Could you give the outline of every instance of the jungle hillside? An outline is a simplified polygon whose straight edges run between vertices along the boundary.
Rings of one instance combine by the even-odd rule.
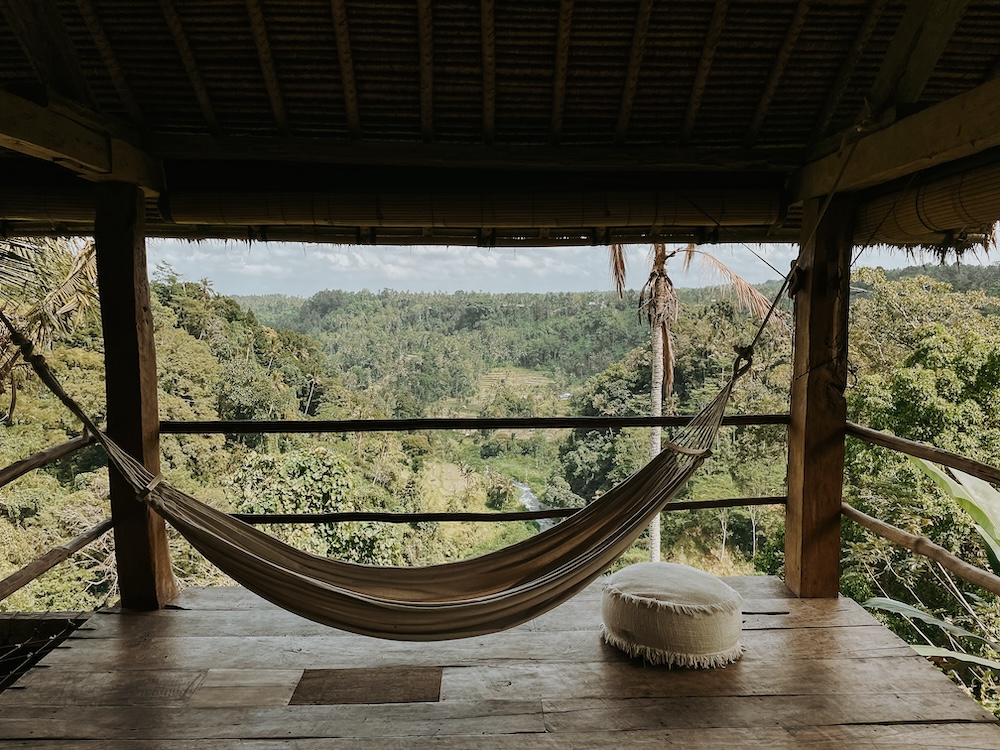
[[[184,279],[164,265],[153,272],[151,286],[157,353],[160,415],[163,420],[319,420],[434,417],[621,416],[649,414],[652,365],[649,325],[640,321],[638,291],[534,294],[364,292],[322,291],[307,299],[277,295],[233,298],[216,293],[210,281]],[[161,441],[164,474],[171,483],[226,511],[256,513],[519,510],[528,496],[548,507],[582,507],[633,473],[649,458],[647,428],[588,430],[539,429],[276,435],[163,435]],[[1000,447],[1000,266],[920,266],[891,272],[858,268],[853,274],[850,328],[849,420],[996,464]],[[19,272],[0,276],[0,303],[5,314],[32,332],[61,382],[99,423],[105,417],[102,333],[87,246],[47,240],[34,246],[0,245]],[[896,602],[878,610],[887,623],[913,641],[992,660],[1000,640],[1000,607],[995,598],[953,579],[935,565],[845,524],[842,591],[862,602]],[[109,516],[107,469],[100,449],[92,446],[0,489],[0,578]],[[848,439],[844,498],[863,511],[931,539],[979,566],[1000,565],[973,517],[928,470],[895,453]],[[332,525],[280,525],[271,532],[313,553],[372,564],[421,565],[478,555],[538,532],[535,522],[382,524],[357,522]],[[735,348],[751,340],[757,325],[722,286],[679,290],[676,322],[670,327],[675,379],[662,413],[694,414],[730,376]],[[776,505],[662,513],[661,559],[690,563],[719,574],[782,573],[783,511]],[[710,460],[677,500],[782,496],[786,463],[784,427],[723,428]],[[0,466],[81,434],[80,426],[19,360],[8,339],[0,339]],[[2,602],[5,610],[81,610],[108,604],[117,596],[112,541],[109,536]],[[729,413],[787,413],[791,369],[790,302],[756,347],[753,368],[735,390]],[[227,579],[177,538],[171,540],[175,572],[184,585],[226,583]],[[955,666],[956,677],[989,705],[993,673],[982,666]],[[643,537],[620,563],[649,559],[648,538]]]

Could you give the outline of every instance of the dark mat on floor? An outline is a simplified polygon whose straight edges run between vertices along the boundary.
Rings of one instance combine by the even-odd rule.
[[[290,700],[290,705],[378,704],[376,703],[439,702],[442,676],[442,667],[381,667],[377,668],[336,669],[306,669]]]

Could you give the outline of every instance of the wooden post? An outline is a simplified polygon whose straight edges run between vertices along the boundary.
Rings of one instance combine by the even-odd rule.
[[[839,589],[840,561],[840,530],[846,413],[847,336],[849,293],[849,272],[853,242],[854,205],[847,198],[835,198],[821,218],[821,198],[805,201],[798,271],[792,287],[795,294],[794,358],[788,441],[788,496],[786,514],[785,572],[787,585],[800,597],[836,597]]]
[[[146,264],[143,193],[134,185],[106,182],[97,186],[97,204],[94,230],[104,338],[109,435],[154,474],[159,472],[159,425],[156,363]],[[113,467],[110,471],[110,492],[119,582],[122,606],[138,610],[158,609],[175,597],[179,589],[171,569],[164,521],[136,498],[128,482]]]

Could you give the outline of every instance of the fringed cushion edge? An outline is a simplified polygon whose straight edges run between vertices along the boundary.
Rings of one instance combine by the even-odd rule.
[[[609,632],[606,628],[602,626],[603,639],[609,644],[621,650],[633,658],[641,658],[653,664],[670,667],[675,666],[693,668],[714,668],[723,667],[740,659],[746,649],[739,642],[731,649],[709,654],[697,654],[679,653],[635,643],[621,638]]]

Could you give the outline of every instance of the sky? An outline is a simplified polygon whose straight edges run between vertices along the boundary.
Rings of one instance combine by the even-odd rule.
[[[157,266],[166,263],[186,281],[210,280],[216,292],[226,295],[283,294],[306,297],[325,289],[352,291],[388,289],[417,292],[485,291],[490,292],[606,291],[612,288],[606,247],[522,248],[483,248],[432,246],[353,246],[291,243],[199,242],[148,239],[146,248],[150,275],[155,278]],[[751,284],[783,277],[798,251],[795,245],[743,245],[703,246]],[[911,259],[902,251],[886,252],[864,250],[854,265],[892,268],[934,260],[930,257]],[[630,246],[627,257],[627,287],[640,288],[647,278],[650,246]],[[686,275],[677,264],[667,269],[678,288],[710,285],[714,281],[696,268]]]

